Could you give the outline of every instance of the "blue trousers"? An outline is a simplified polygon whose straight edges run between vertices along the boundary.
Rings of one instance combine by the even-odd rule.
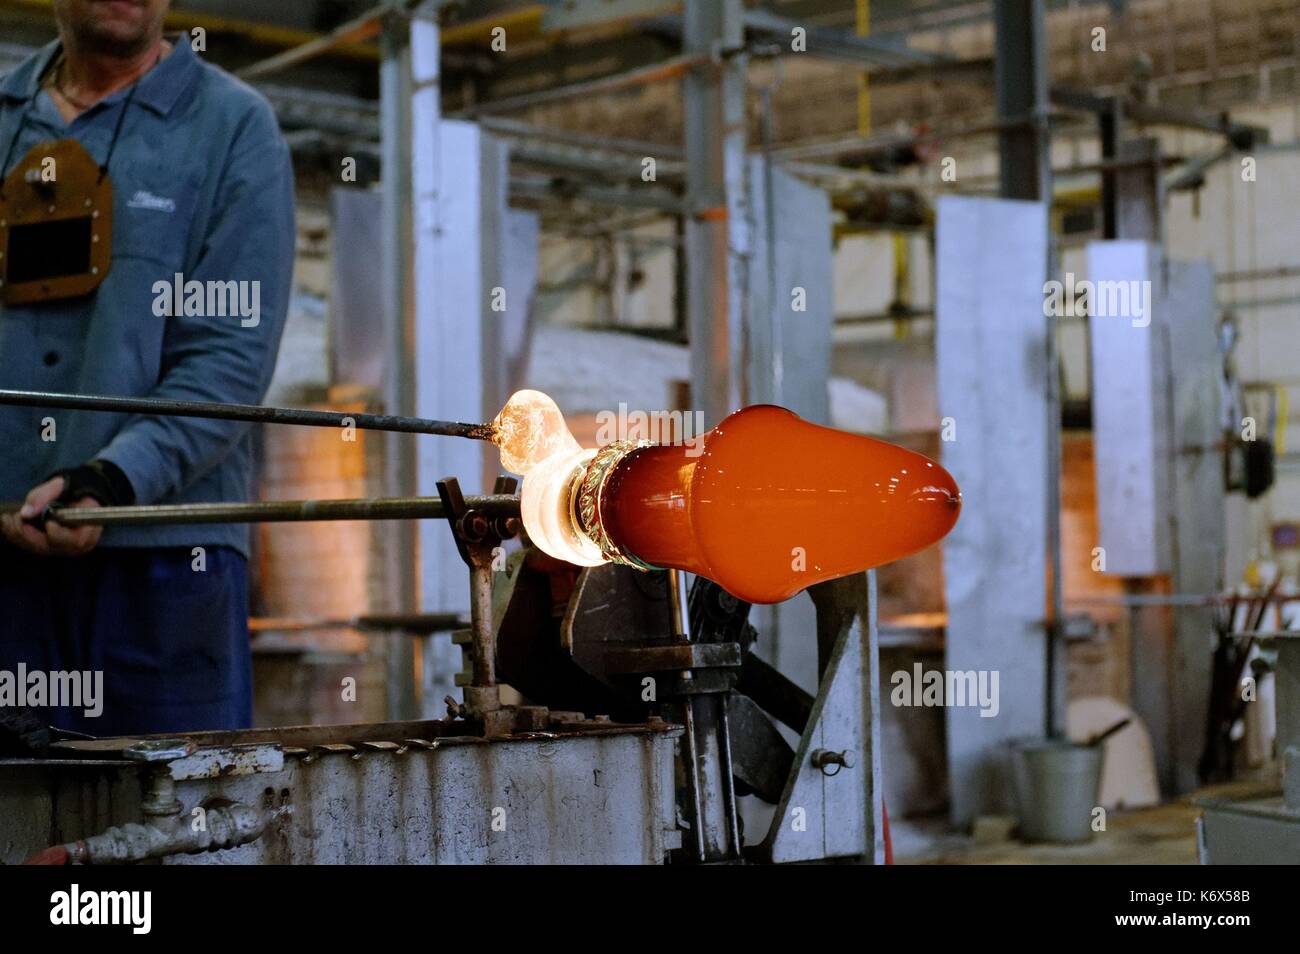
[[[0,543],[0,669],[16,674],[21,662],[28,672],[102,672],[102,712],[88,718],[82,706],[62,706],[44,710],[49,724],[99,737],[248,727],[252,720],[252,679],[248,624],[247,560],[236,550],[221,546],[206,547],[206,569],[196,570],[190,548],[100,548],[77,558],[41,558]]]

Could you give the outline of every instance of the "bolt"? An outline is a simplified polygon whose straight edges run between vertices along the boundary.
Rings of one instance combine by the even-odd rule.
[[[480,514],[471,512],[464,517],[461,524],[463,533],[469,540],[477,542],[485,536],[489,529],[488,521]]]
[[[812,766],[821,770],[824,775],[831,777],[838,774],[842,768],[852,768],[854,760],[847,750],[838,752],[816,748],[811,754],[810,759]],[[836,767],[834,771],[827,771],[832,766]]]

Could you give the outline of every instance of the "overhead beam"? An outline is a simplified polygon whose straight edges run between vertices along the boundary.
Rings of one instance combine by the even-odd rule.
[[[248,80],[286,69],[331,51],[342,45],[365,42],[375,39],[381,32],[384,18],[397,9],[403,8],[405,4],[382,3],[358,17],[341,25],[328,33],[238,70],[236,74],[243,79]]]
[[[693,68],[708,61],[707,55],[686,54],[628,71],[616,73],[594,79],[477,104],[450,114],[454,118],[471,118],[483,115],[522,110],[580,97],[613,92],[623,89],[680,78]]]
[[[1248,149],[1270,142],[1270,134],[1268,128],[1235,121],[1227,112],[1209,113],[1163,105],[1140,102],[1134,99],[1105,96],[1062,84],[1053,84],[1049,90],[1051,102],[1059,107],[1102,114],[1113,110],[1116,103],[1121,105],[1123,117],[1139,124],[1171,126],[1220,134],[1240,149]]]
[[[795,29],[803,29],[807,40],[807,55],[814,57],[861,65],[872,64],[887,66],[914,65],[925,66],[949,62],[952,57],[911,48],[898,40],[873,36],[860,36],[841,30],[815,26],[782,16],[761,8],[746,10],[743,17],[746,30],[757,36],[780,39],[783,44],[789,44]]]
[[[578,201],[593,204],[642,209],[678,215],[685,211],[685,203],[673,192],[663,188],[624,188],[564,180],[557,182],[546,177],[512,176],[509,183],[509,196],[512,201],[524,201],[544,204],[548,203]]]

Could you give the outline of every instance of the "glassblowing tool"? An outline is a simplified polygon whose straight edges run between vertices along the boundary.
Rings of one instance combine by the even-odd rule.
[[[960,512],[961,494],[949,473],[926,457],[898,446],[806,422],[786,409],[765,404],[740,409],[695,441],[675,445],[620,441],[584,450],[573,437],[558,406],[544,393],[518,391],[489,425],[345,412],[0,390],[0,403],[421,433],[486,440],[499,446],[503,467],[524,477],[519,512],[530,539],[549,556],[583,567],[617,562],[641,569],[679,569],[712,579],[737,597],[752,603],[777,603],[817,583],[889,563],[938,542],[954,526]],[[64,523],[157,522],[263,522],[268,520],[357,519],[444,516],[446,501],[401,500],[192,505],[175,508],[96,508],[78,513],[54,510],[49,516]]]

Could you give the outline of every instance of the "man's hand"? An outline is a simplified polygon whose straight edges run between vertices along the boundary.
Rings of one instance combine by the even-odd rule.
[[[56,476],[32,489],[18,512],[5,514],[0,521],[0,530],[8,541],[18,547],[43,556],[78,556],[87,553],[96,546],[102,534],[102,527],[88,526],[72,528],[61,526],[55,521],[48,522],[44,528],[23,521],[39,517],[49,505],[58,499],[65,485],[64,476]],[[96,507],[101,505],[94,497],[85,496],[73,503],[72,507]]]

